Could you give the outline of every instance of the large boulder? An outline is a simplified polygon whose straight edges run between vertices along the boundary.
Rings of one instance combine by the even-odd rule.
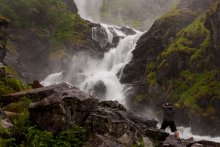
[[[8,95],[2,96],[1,95],[0,100],[3,105],[7,105],[13,102],[16,102],[20,100],[24,97],[26,97],[32,99],[32,101],[38,101],[53,94],[60,92],[65,90],[74,88],[74,87],[70,85],[65,83],[61,83],[61,84],[54,85],[46,87],[44,87],[36,89],[26,90],[28,91],[23,91],[15,93]]]
[[[83,126],[87,129],[89,138],[88,140],[93,144],[96,144],[96,146],[107,145],[111,146],[118,145],[124,146],[125,145],[131,146],[133,144],[137,143],[140,139],[144,139],[147,144],[152,144],[151,139],[162,141],[169,135],[161,130],[157,130],[156,127],[157,121],[153,120],[149,120],[142,117],[132,112],[126,110],[124,106],[115,101],[100,101],[88,95],[76,88],[72,88],[56,93],[37,102],[32,103],[29,107],[30,116],[31,120],[43,130],[51,131],[55,134],[68,128],[75,124]]]

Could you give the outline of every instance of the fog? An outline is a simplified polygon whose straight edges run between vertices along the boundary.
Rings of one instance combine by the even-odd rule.
[[[129,26],[138,29],[143,30],[147,30],[152,25],[154,21],[164,13],[170,10],[175,2],[177,1],[175,0],[75,0],[76,3],[78,7],[80,15],[84,18],[87,19],[92,20],[90,21],[101,23],[99,22],[105,23],[124,26]]]

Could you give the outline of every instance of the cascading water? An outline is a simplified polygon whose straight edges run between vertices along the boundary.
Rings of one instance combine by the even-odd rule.
[[[48,85],[59,83],[62,82],[67,82],[75,85],[82,90],[90,94],[103,99],[104,100],[116,100],[125,105],[125,85],[122,85],[119,80],[120,74],[121,69],[131,60],[132,56],[132,52],[135,47],[136,43],[138,39],[142,33],[135,30],[136,34],[127,36],[115,26],[108,26],[103,24],[102,27],[108,35],[108,40],[111,44],[113,36],[112,31],[122,38],[116,48],[113,48],[104,54],[104,57],[101,59],[94,59],[89,55],[85,53],[80,53],[73,56],[71,65],[69,71],[65,73],[65,78],[63,78],[64,75],[61,73],[56,73],[48,76],[41,84]],[[95,27],[93,32],[95,34]]]
[[[138,39],[142,33],[138,31],[133,35],[126,35],[119,27],[102,24],[103,33],[107,34],[107,40],[100,42],[100,46],[104,46],[106,42],[111,43],[115,34],[121,38],[117,47],[111,49],[105,53],[103,59],[96,59],[92,57],[86,53],[79,53],[73,56],[71,65],[69,71],[65,72],[66,73],[61,72],[50,75],[41,83],[46,86],[60,83],[65,82],[75,85],[82,90],[92,95],[102,98],[102,100],[116,100],[125,105],[126,90],[126,86],[120,83],[120,75],[121,71],[126,64],[129,63],[132,58],[132,51],[134,50],[136,43]],[[97,4],[94,8],[94,13],[98,13],[98,9],[102,4],[102,0],[75,0],[79,10],[80,15],[85,19],[92,21],[91,13],[89,14],[86,10],[86,3],[91,1],[91,5]],[[179,127],[180,132],[182,138],[188,138],[193,136],[194,138],[199,140],[204,139],[219,142],[220,138],[219,137],[213,138],[206,136],[192,135],[190,128]],[[97,41],[97,35],[96,37],[97,28],[92,28],[92,38]]]

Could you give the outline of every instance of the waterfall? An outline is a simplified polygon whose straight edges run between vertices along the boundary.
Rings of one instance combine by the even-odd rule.
[[[93,22],[97,22],[100,23],[100,9],[103,3],[103,0],[74,0],[78,8],[80,16],[85,19],[89,20]]]
[[[128,35],[121,31],[119,27],[105,24],[101,24],[102,27],[101,30],[104,36],[108,36],[100,42],[100,46],[105,46],[106,43],[112,43],[114,34],[121,38],[117,47],[112,48],[104,54],[104,57],[100,59],[92,57],[87,53],[82,52],[75,54],[72,58],[71,66],[67,72],[61,72],[52,74],[47,77],[42,83],[43,85],[47,86],[64,82],[75,85],[80,89],[102,100],[116,100],[125,105],[126,99],[126,91],[130,88],[120,83],[120,78],[121,72],[125,65],[129,63],[132,58],[132,52],[135,48],[137,40],[138,40],[142,33],[138,31],[134,30],[135,33],[132,35]],[[102,4],[103,0],[75,0],[78,7],[80,16],[88,20],[97,22],[101,21],[97,19],[94,20],[92,16],[96,15],[96,19],[99,14],[99,9]],[[213,138],[206,136],[193,135],[190,128],[179,127],[178,129],[180,132],[182,138],[188,138],[193,136],[197,140],[204,139],[219,142],[219,137]],[[93,40],[98,41],[97,28],[92,28],[92,36]],[[89,4],[90,6],[90,11],[86,11]]]
[[[103,100],[116,100],[125,105],[125,97],[126,86],[120,83],[120,72],[125,66],[132,58],[132,51],[134,50],[137,41],[142,33],[138,31],[133,31],[136,33],[133,35],[126,35],[124,32],[120,31],[120,28],[116,26],[109,26],[105,24],[102,24],[102,29],[104,29],[107,35],[108,42],[112,43],[113,33],[118,36],[122,37],[118,43],[117,47],[111,49],[105,53],[103,58],[99,59],[92,57],[88,54],[84,52],[81,52],[73,56],[71,65],[65,75],[62,72],[49,75],[42,83],[44,85],[50,85],[65,82],[75,85],[82,90],[86,92],[91,95],[95,96]],[[93,28],[93,38],[95,38],[96,28]]]
[[[127,63],[129,63],[132,58],[132,51],[135,49],[136,43],[142,33],[139,31],[130,28],[134,33],[129,35],[122,31],[119,27],[105,24],[101,24],[101,29],[96,28],[92,28],[92,37],[94,41],[99,41],[101,47],[105,46],[106,43],[112,43],[113,39],[113,36],[117,36],[121,38],[117,46],[117,47],[112,48],[107,52],[105,53],[103,58],[99,59],[92,57],[88,54],[84,52],[81,52],[74,55],[68,71],[64,73],[60,72],[49,75],[42,83],[42,84],[46,86],[64,82],[75,85],[76,86],[83,91],[100,99],[105,100],[116,100],[123,104],[125,104],[126,91],[129,87],[120,83],[120,78],[121,72]],[[92,21],[94,21],[91,16],[98,14],[99,9],[102,4],[102,0],[75,0],[78,7],[80,16],[85,19]],[[90,3],[90,11],[84,11],[89,9],[85,7]],[[101,39],[97,36],[97,32],[102,35]]]

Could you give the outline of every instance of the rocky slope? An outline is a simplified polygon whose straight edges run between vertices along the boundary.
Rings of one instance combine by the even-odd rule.
[[[179,141],[175,139],[167,133],[164,132],[156,128],[157,121],[148,119],[133,112],[128,110],[116,101],[100,101],[86,94],[73,86],[64,83],[57,85],[29,90],[8,95],[8,96],[1,98],[4,106],[0,112],[0,116],[3,118],[4,122],[9,122],[12,118],[6,118],[11,115],[18,115],[18,113],[25,113],[18,111],[19,102],[24,105],[24,103],[30,104],[28,112],[29,115],[25,114],[27,119],[34,125],[38,126],[39,131],[33,130],[32,126],[28,126],[28,131],[32,131],[27,134],[29,140],[25,140],[25,136],[22,136],[22,131],[25,131],[25,128],[21,128],[22,126],[17,126],[18,124],[13,124],[11,132],[13,134],[17,127],[20,127],[20,132],[16,133],[16,137],[12,135],[9,137],[15,137],[14,144],[21,145],[33,146],[34,143],[37,146],[41,144],[54,146],[58,145],[71,146],[84,146],[88,145],[94,147],[110,146],[108,147],[142,146],[151,147],[156,146],[160,147],[169,145],[172,146],[180,146],[182,147],[200,145],[209,145],[214,147],[218,147],[220,144],[206,141],[195,141],[192,139]],[[66,142],[68,137],[63,139],[63,144],[58,138],[54,142],[50,142],[51,138],[50,134],[58,137],[60,133],[72,128],[73,125],[77,125],[82,127],[85,129],[86,133],[82,130],[77,130],[75,129],[68,133],[70,134],[76,131],[81,132],[80,136],[72,136],[68,142]],[[78,145],[74,144],[67,144],[84,136],[83,142],[77,141]],[[7,140],[8,138],[7,134],[1,130],[0,135],[3,139]],[[31,104],[24,101],[24,96],[33,102]],[[7,145],[10,145],[10,142],[6,142]],[[43,133],[39,130],[45,131]]]
[[[218,130],[220,130],[219,121],[219,109],[218,107],[220,94],[219,93],[219,46],[217,42],[218,38],[219,12],[219,1],[211,0],[195,1],[180,1],[176,8],[167,13],[157,20],[155,22],[149,31],[142,35],[137,44],[136,48],[133,52],[134,56],[132,61],[128,64],[124,70],[124,75],[121,81],[125,83],[132,83],[136,91],[130,97],[127,104],[134,109],[139,109],[146,105],[150,105],[158,112],[162,103],[168,101],[176,105],[177,109],[177,120],[179,125],[191,126],[194,132],[195,133],[215,135],[220,135]]]
[[[88,52],[92,55],[101,56],[105,50],[100,44],[92,39],[92,28],[95,27],[100,28],[100,25],[91,23],[80,18],[77,13],[78,11],[74,1],[70,0],[48,1],[43,1],[29,0],[25,2],[20,0],[15,3],[8,1],[1,0],[0,14],[10,19],[12,22],[9,29],[10,37],[8,44],[8,48],[7,55],[4,62],[16,69],[20,76],[30,82],[36,79],[41,79],[56,69],[56,71],[63,70],[68,67],[68,62],[71,61],[72,55],[80,51],[84,51]]]
[[[201,145],[220,146],[217,143],[204,141],[196,142],[189,140],[178,141],[171,137],[166,137],[170,135],[156,128],[157,121],[148,119],[133,112],[128,110],[116,101],[100,101],[84,93],[78,89],[65,83],[48,87],[44,87],[35,89],[31,89],[26,84],[21,81],[15,71],[12,70],[8,67],[1,64],[0,67],[0,101],[1,105],[0,114],[0,146],[4,147],[13,145],[24,146],[78,146],[90,146],[95,147],[108,146],[112,147],[119,146],[123,147],[128,146],[165,146],[169,145],[174,146],[190,146]],[[6,18],[4,21],[0,26],[7,24]],[[6,39],[3,39],[4,43],[6,43]],[[6,34],[7,30],[3,30]]]

